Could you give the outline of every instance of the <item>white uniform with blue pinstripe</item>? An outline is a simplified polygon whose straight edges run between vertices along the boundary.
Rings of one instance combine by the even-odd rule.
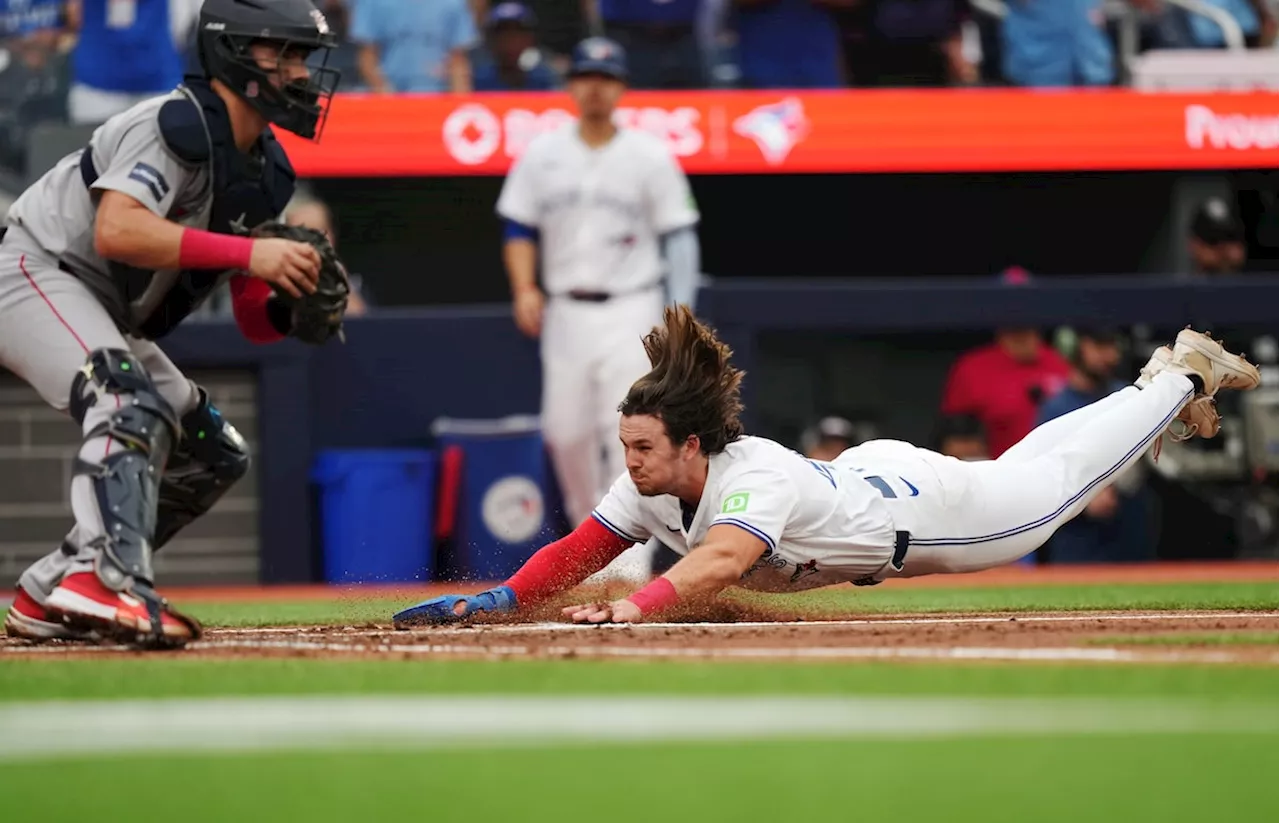
[[[698,508],[690,515],[673,496],[642,497],[628,475],[620,476],[593,514],[600,522],[627,539],[639,542],[656,535],[682,555],[701,544],[712,525],[726,524],[749,531],[763,541],[768,550],[742,580],[744,587],[770,591],[798,590],[844,582],[976,571],[1012,563],[1041,546],[1060,526],[1080,513],[1094,496],[1143,455],[1193,396],[1192,381],[1178,373],[1161,373],[1144,390],[1129,386],[1095,403],[1041,425],[995,461],[965,462],[899,441],[877,440],[849,449],[831,463],[814,462],[768,439],[745,437],[709,459],[708,476]],[[902,539],[908,547],[900,569],[892,561]]]

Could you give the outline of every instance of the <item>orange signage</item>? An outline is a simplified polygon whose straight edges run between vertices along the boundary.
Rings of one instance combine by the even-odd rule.
[[[1208,93],[1147,93],[1120,89],[1074,90],[920,90],[630,92],[618,114],[623,124],[652,132],[666,140],[689,174],[1121,170],[1275,167],[1280,139],[1276,93],[1267,91]],[[560,93],[374,96],[338,95],[319,145],[280,133],[301,176],[397,176],[502,175],[533,137],[573,119],[571,101]]]

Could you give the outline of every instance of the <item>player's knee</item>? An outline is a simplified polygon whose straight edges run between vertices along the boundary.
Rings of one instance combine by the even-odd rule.
[[[198,401],[194,409],[182,417],[182,441],[179,450],[193,461],[204,466],[212,484],[221,487],[230,486],[247,474],[251,466],[251,456],[246,442],[235,427],[225,420],[220,411],[210,400],[207,391],[198,387]]]
[[[76,375],[72,383],[69,409],[75,420],[83,426],[90,410],[103,401],[104,395],[113,395],[114,399],[106,409],[110,415],[96,425],[85,437],[112,436],[150,454],[167,454],[178,432],[178,419],[172,407],[159,393],[144,366],[131,352],[123,349],[100,348],[91,352],[84,366]]]
[[[160,489],[155,545],[159,549],[191,522],[208,512],[235,483],[247,474],[251,466],[251,457],[244,439],[211,402],[205,389],[198,389],[199,400],[195,408],[182,417],[182,438],[169,460]]]

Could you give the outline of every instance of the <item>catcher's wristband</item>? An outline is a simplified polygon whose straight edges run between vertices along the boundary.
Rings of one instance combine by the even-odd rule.
[[[672,583],[666,577],[659,577],[626,599],[639,607],[642,615],[647,616],[655,612],[667,609],[677,604],[680,600],[679,595]]]
[[[254,240],[250,238],[212,232],[190,228],[185,228],[181,237],[179,255],[179,267],[186,269],[226,269],[249,270]]]

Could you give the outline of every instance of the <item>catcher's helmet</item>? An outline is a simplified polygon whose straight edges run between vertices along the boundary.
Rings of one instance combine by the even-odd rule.
[[[580,42],[573,51],[568,76],[601,75],[625,82],[627,78],[627,60],[625,50],[615,41],[602,37],[591,37]]]
[[[303,137],[318,139],[327,110],[327,105],[337,87],[341,72],[327,67],[328,56],[337,45],[337,39],[324,16],[310,0],[204,0],[200,15],[197,47],[200,64],[207,78],[219,80],[272,123]],[[265,41],[286,49],[300,49],[309,54],[320,51],[319,67],[309,65],[310,77],[278,88],[270,83],[271,71],[258,65],[249,48],[252,44]]]

